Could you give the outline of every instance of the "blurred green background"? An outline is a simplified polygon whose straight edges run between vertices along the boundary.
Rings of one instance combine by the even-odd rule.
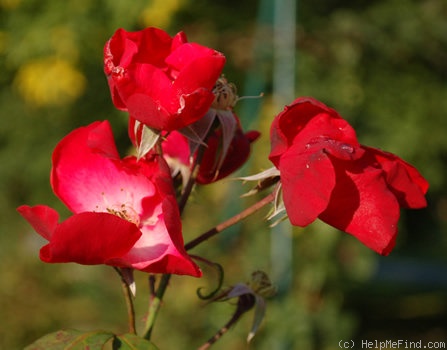
[[[257,213],[242,224],[192,251],[225,266],[225,285],[247,281],[253,270],[262,269],[268,272],[279,287],[279,294],[269,302],[265,322],[249,347],[245,341],[253,315],[248,315],[216,345],[215,349],[337,349],[339,340],[398,340],[447,341],[447,88],[447,2],[443,0],[298,0],[296,4],[294,80],[296,84],[294,96],[311,95],[335,108],[356,128],[360,142],[396,153],[417,167],[430,182],[428,209],[402,212],[397,248],[387,257],[379,257],[349,236],[318,222],[305,229],[291,228],[286,224],[271,232],[264,220],[266,211]],[[125,307],[118,278],[110,267],[100,266],[89,267],[72,264],[50,265],[39,262],[38,251],[43,242],[14,210],[21,204],[48,204],[69,215],[52,193],[49,184],[51,153],[57,142],[72,129],[99,120],[110,119],[121,151],[125,152],[128,145],[125,114],[114,110],[102,69],[102,47],[118,27],[135,30],[157,25],[172,34],[184,30],[189,39],[222,51],[227,56],[226,77],[237,84],[241,96],[265,93],[263,100],[242,100],[236,108],[245,127],[263,130],[263,137],[254,145],[253,158],[239,174],[250,175],[271,166],[266,156],[269,150],[268,129],[272,118],[281,110],[271,97],[275,86],[273,0],[222,1],[200,0],[64,0],[0,0],[0,211],[0,349],[20,349],[45,334],[62,328],[103,329],[126,332]],[[194,295],[198,287],[212,288],[215,282],[214,272],[204,267],[205,278],[173,277],[152,339],[162,349],[193,349],[201,344],[229,319],[235,306],[225,303],[206,305]],[[185,214],[184,233],[187,241],[253,202],[257,198],[238,199],[250,186],[224,181],[196,190]],[[137,321],[143,320],[147,302],[147,275],[137,274]]]

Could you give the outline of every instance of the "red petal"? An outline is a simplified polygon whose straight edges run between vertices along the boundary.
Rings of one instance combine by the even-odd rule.
[[[107,59],[110,55],[113,59],[114,66],[119,66],[126,68],[135,61],[143,63],[149,63],[160,67],[164,65],[165,57],[169,54],[172,42],[172,38],[164,31],[154,27],[150,27],[143,30],[134,32],[129,32],[123,29],[118,29],[106,44],[104,50],[104,54]]]
[[[149,27],[140,31],[132,32],[128,32],[129,38],[136,42],[138,49],[138,53],[133,62],[142,62],[151,64],[158,67],[166,67],[165,59],[171,50],[173,40],[169,34],[159,28]]]
[[[169,168],[164,160],[160,155],[154,156],[150,164],[155,168],[147,172],[152,174],[151,178],[155,185],[157,192],[153,196],[144,198],[143,201],[142,232],[142,236],[131,250],[124,256],[114,261],[117,264],[130,267],[147,272],[156,273],[165,273],[186,274],[194,276],[201,276],[200,270],[187,254],[184,247],[179,209],[176,200]]]
[[[363,160],[355,162],[345,162],[334,159],[333,163],[336,171],[336,183],[328,208],[320,215],[320,219],[337,228],[353,235],[368,247],[383,255],[387,255],[394,246],[397,233],[397,224],[400,214],[399,205],[394,195],[389,190],[382,171],[366,164],[362,164]]]
[[[329,108],[320,102],[311,98],[298,98],[274,119],[272,124],[270,133],[271,139],[271,151],[269,158],[277,167],[278,165],[280,156],[294,143],[299,143],[303,146],[314,146],[313,143],[323,141],[335,141],[333,145],[329,142],[316,147],[325,148],[339,157],[358,158],[360,154],[354,155],[353,153],[359,145],[356,136],[355,132],[349,124],[339,116],[337,112]],[[352,148],[353,152],[348,152],[348,148]],[[348,153],[352,153],[349,157]]]
[[[322,151],[318,152],[304,153],[295,152],[293,147],[281,157],[279,166],[285,207],[291,223],[298,226],[306,226],[315,220],[321,212],[325,210],[329,202],[335,183],[335,176],[332,163],[327,154]]]
[[[163,155],[169,158],[177,159],[182,165],[189,166],[190,164],[190,147],[189,149],[188,139],[179,132],[173,130],[169,135],[163,143],[162,142]]]
[[[130,250],[141,235],[141,233],[137,226],[129,222],[114,215],[106,213],[100,213],[84,212],[73,216],[63,222],[58,226],[53,234],[49,243],[41,249],[41,260],[51,263],[68,262],[72,262],[89,265],[102,264],[107,264],[109,260],[118,258],[125,254]]]
[[[108,122],[96,123],[74,130],[59,143],[53,153],[52,184],[54,192],[67,206],[73,213],[78,213],[90,211],[107,212],[111,210],[118,211],[122,209],[131,210],[133,215],[140,214],[142,210],[141,205],[141,199],[152,194],[155,190],[152,182],[140,171],[144,164],[143,160],[137,164],[131,164],[127,161],[111,158],[116,151],[113,142],[113,136]]]
[[[105,157],[113,159],[119,159],[119,154],[116,147],[110,125],[108,122],[96,122],[85,128],[89,131],[88,132],[86,142],[83,146],[89,151],[93,153],[99,154]],[[80,145],[77,144],[78,149],[81,151]]]
[[[173,129],[168,129],[170,120],[170,115],[168,111],[149,95],[142,93],[134,93],[127,99],[126,103],[131,117],[152,128],[159,130],[171,130]]]
[[[187,39],[187,37],[185,33],[181,31],[182,32],[178,32],[172,39],[171,51],[175,50],[178,47],[188,42]]]
[[[386,180],[390,189],[397,198],[401,207],[410,208],[422,208],[427,206],[425,195],[429,186],[428,182],[421,176],[417,169],[392,153],[381,151],[381,150],[364,146],[365,150],[379,162],[380,166],[384,171],[386,175]]]
[[[221,73],[225,63],[225,57],[218,52],[207,48],[201,47],[197,45],[190,44],[188,45],[184,45],[174,52],[176,55],[174,63],[180,68],[178,77],[174,82],[173,88],[178,97],[184,94],[190,94],[199,88],[203,88],[211,92],[212,89]],[[169,58],[173,59],[175,57],[171,56]]]
[[[122,264],[132,268],[151,273],[162,273],[185,274],[198,277],[202,274],[198,267],[187,254],[183,246],[183,240],[181,232],[181,225],[179,217],[177,204],[172,202],[170,199],[165,199],[161,207],[162,214],[159,214],[155,224],[143,226],[141,230],[143,235],[131,250],[121,258],[114,261],[114,263]]]
[[[58,224],[59,214],[54,209],[44,205],[39,205],[32,207],[25,205],[23,205],[17,208],[18,212],[27,220],[36,231],[39,234],[45,239],[50,240]]]

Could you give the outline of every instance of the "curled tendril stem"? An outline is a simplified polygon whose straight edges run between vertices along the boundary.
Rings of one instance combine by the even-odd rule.
[[[216,263],[195,255],[190,255],[190,257],[196,260],[198,260],[205,263],[213,268],[218,271],[217,272],[218,282],[216,288],[212,290],[209,294],[202,294],[203,287],[198,288],[196,292],[198,297],[203,300],[208,300],[214,297],[221,288],[223,284],[224,278],[224,270],[222,266],[220,264]]]

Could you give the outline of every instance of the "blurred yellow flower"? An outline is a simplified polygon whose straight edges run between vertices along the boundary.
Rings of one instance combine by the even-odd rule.
[[[56,57],[51,56],[31,61],[23,65],[19,70],[14,80],[14,84],[18,91],[27,103],[38,106],[62,105],[69,104],[77,98],[85,91],[86,79],[83,74],[67,61]]]

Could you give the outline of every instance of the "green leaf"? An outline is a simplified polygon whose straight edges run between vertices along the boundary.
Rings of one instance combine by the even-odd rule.
[[[115,344],[119,346],[111,348],[113,350],[150,350],[157,350],[157,348],[154,344],[149,341],[138,336],[133,334],[126,334],[115,337]]]
[[[24,349],[27,350],[86,350],[84,349],[95,350],[157,350],[156,346],[150,342],[133,334],[116,335],[112,333],[104,331],[97,331],[85,332],[74,330],[61,330],[56,332],[46,335]]]

